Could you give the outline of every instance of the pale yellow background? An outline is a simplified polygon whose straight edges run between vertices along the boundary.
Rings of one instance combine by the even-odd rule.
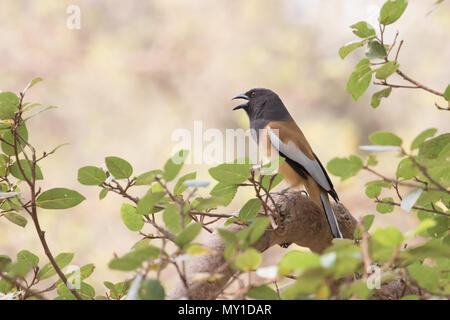
[[[30,91],[26,99],[60,107],[30,121],[31,142],[41,150],[48,150],[64,142],[72,143],[41,164],[45,179],[41,188],[64,187],[77,189],[88,199],[74,209],[59,211],[41,210],[39,214],[52,252],[77,252],[73,264],[95,263],[96,270],[89,282],[102,294],[104,280],[116,281],[131,278],[132,274],[108,270],[107,264],[113,255],[126,253],[139,236],[126,228],[120,220],[119,207],[124,200],[111,194],[103,201],[98,200],[99,188],[82,186],[76,180],[78,168],[85,165],[103,166],[103,157],[113,155],[123,157],[132,163],[136,174],[161,167],[172,151],[171,133],[178,128],[193,129],[193,120],[202,120],[205,128],[236,128],[249,126],[244,112],[232,112],[231,96],[254,87],[269,87],[280,95],[324,164],[332,158],[358,152],[358,145],[368,143],[367,134],[381,129],[395,132],[403,138],[407,147],[416,134],[429,127],[438,128],[440,132],[449,131],[448,115],[435,109],[434,102],[444,103],[431,94],[417,90],[395,89],[390,98],[374,111],[370,106],[370,94],[379,89],[372,86],[357,103],[345,92],[346,81],[355,63],[364,56],[361,50],[341,61],[337,53],[340,46],[356,39],[348,26],[360,20],[376,21],[376,14],[383,1],[292,1],[238,1],[234,0],[212,1],[117,1],[57,0],[35,1],[2,0],[0,4],[0,90],[18,92],[35,76],[46,79]],[[427,16],[435,0],[412,0],[401,20],[386,29],[386,39],[392,39],[397,29],[405,41],[400,56],[401,69],[414,78],[442,92],[449,81],[450,42],[448,38],[450,27],[450,8],[447,2]],[[0,218],[0,252],[14,256],[21,249],[28,249],[40,255],[42,266],[46,261],[31,222],[23,229]],[[373,202],[365,197],[362,186],[373,176],[362,174],[343,183],[333,178],[342,202],[357,216],[376,212]],[[405,232],[417,223],[415,216],[397,210],[393,215],[376,215],[375,225],[394,224]],[[71,3],[81,7],[81,30],[68,30],[66,9]],[[393,177],[397,158],[391,152],[381,155],[380,170]],[[253,193],[241,191],[226,213],[239,208]],[[286,249],[273,248],[263,264],[273,264]],[[199,169],[199,179],[207,179],[207,166],[192,166],[183,170]],[[167,289],[174,285],[173,269],[164,274]],[[138,189],[137,196],[146,190]]]

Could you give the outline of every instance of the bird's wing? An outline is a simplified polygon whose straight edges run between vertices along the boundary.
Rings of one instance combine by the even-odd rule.
[[[289,137],[290,135],[283,134],[282,138],[276,133],[276,129],[278,129],[280,133],[283,129],[275,128],[271,128],[270,123],[267,128],[268,137],[273,147],[287,157],[301,165],[308,173],[321,187],[327,191],[331,191],[334,190],[332,185],[326,172],[319,162],[310,148],[309,144],[305,143],[302,148],[296,142],[297,138],[295,136]],[[299,128],[297,133],[303,137],[303,135]],[[308,152],[301,151],[307,149]],[[309,154],[312,158],[308,157]]]

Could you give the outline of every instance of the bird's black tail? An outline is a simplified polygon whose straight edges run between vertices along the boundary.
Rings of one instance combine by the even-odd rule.
[[[332,209],[328,199],[328,196],[323,190],[320,194],[320,196],[321,202],[325,212],[327,220],[331,230],[334,239],[335,238],[343,238],[343,236],[339,228],[339,226],[335,215]]]

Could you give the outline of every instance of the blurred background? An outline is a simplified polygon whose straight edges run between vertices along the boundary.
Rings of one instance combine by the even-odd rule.
[[[341,60],[337,51],[343,44],[356,39],[349,26],[364,19],[375,24],[383,0],[349,0],[333,1],[279,0],[165,1],[11,0],[2,0],[0,6],[0,90],[18,92],[35,76],[45,80],[30,90],[26,100],[60,107],[33,119],[28,125],[32,142],[41,152],[63,143],[71,143],[40,164],[45,178],[41,188],[66,187],[80,191],[88,199],[74,209],[60,211],[40,211],[42,225],[53,252],[77,252],[72,264],[96,263],[96,270],[89,281],[100,295],[104,293],[103,280],[120,281],[132,276],[108,269],[107,265],[114,252],[122,256],[140,237],[128,230],[120,219],[119,208],[124,200],[110,193],[105,200],[98,200],[99,188],[82,186],[77,181],[77,169],[86,165],[104,166],[104,157],[113,155],[125,158],[133,165],[135,174],[162,167],[175,145],[171,138],[172,132],[180,127],[191,131],[195,120],[203,121],[203,129],[249,128],[245,112],[231,112],[236,103],[229,100],[234,95],[254,87],[270,88],[279,94],[324,164],[334,157],[345,157],[352,153],[362,154],[357,146],[368,143],[367,135],[376,130],[392,131],[403,138],[407,146],[420,131],[434,126],[441,133],[450,129],[448,118],[434,108],[435,96],[418,90],[397,89],[374,111],[370,106],[371,93],[381,88],[372,86],[357,103],[344,90],[353,67],[363,56],[362,49]],[[429,15],[435,0],[411,1],[403,17],[386,31],[386,39],[391,41],[399,29],[399,39],[405,40],[399,59],[403,71],[428,86],[443,91],[450,77],[450,48],[448,34],[450,27],[450,5],[447,1]],[[332,177],[341,200],[355,216],[376,214],[375,226],[392,224],[404,231],[411,229],[417,222],[415,215],[396,210],[394,214],[382,215],[376,213],[374,203],[364,195],[364,183],[375,178],[369,174],[361,174],[344,182]],[[0,218],[0,253],[15,256],[20,249],[27,249],[41,256],[40,266],[47,262],[30,220],[25,230]],[[379,171],[393,178],[398,160],[392,152],[380,155]],[[66,26],[68,5],[78,5],[81,10],[81,28],[73,31]],[[276,247],[265,255],[264,265],[273,264],[287,250]],[[242,189],[227,211],[236,210],[253,194]],[[207,165],[189,165],[182,172],[198,170],[198,179],[207,179]],[[170,268],[164,275],[168,289],[175,283]],[[137,197],[145,192],[145,188],[135,190]]]

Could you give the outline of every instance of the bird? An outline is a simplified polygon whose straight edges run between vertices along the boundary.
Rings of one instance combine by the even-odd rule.
[[[293,188],[304,186],[309,196],[325,214],[333,238],[343,238],[335,215],[330,203],[329,195],[338,203],[339,197],[326,170],[314,152],[305,136],[278,95],[270,89],[260,88],[255,88],[237,95],[231,99],[243,99],[248,101],[233,108],[233,110],[243,109],[248,116],[251,130],[253,137],[260,146],[260,133],[264,131],[268,139],[266,154],[270,154],[272,146],[285,160],[277,171],[283,173],[289,186]]]

